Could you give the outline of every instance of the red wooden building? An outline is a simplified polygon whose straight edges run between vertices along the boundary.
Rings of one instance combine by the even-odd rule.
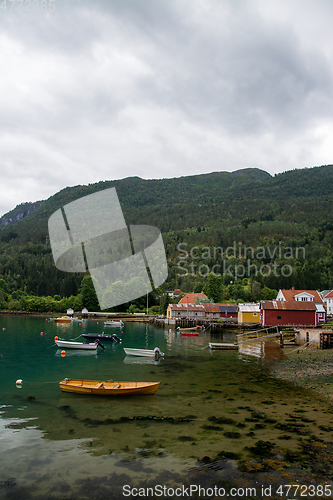
[[[288,301],[275,301],[277,300],[270,301],[266,300],[261,302],[260,308],[261,322],[263,327],[269,326],[312,327],[317,326],[316,306],[314,302]]]

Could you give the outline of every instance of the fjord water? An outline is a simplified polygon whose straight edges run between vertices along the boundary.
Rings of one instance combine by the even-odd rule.
[[[128,323],[122,328],[104,327],[103,321],[89,320],[67,324],[54,322],[44,317],[2,315],[0,319],[0,427],[0,498],[44,498],[52,491],[50,498],[64,498],[71,494],[76,498],[85,498],[89,488],[95,492],[97,479],[105,485],[105,499],[112,478],[112,485],[134,484],[141,481],[180,482],[195,468],[203,457],[247,458],[247,449],[259,440],[279,443],[283,432],[275,423],[283,423],[294,412],[307,417],[307,433],[320,437],[319,423],[330,427],[332,413],[327,403],[315,397],[313,393],[271,378],[268,373],[269,363],[280,355],[277,344],[268,344],[258,353],[242,354],[237,351],[210,351],[207,346],[212,337],[208,331],[196,337],[184,337],[171,328],[156,328],[146,323]],[[162,381],[161,389],[153,396],[115,398],[62,393],[58,384],[64,377],[122,381]],[[107,349],[96,352],[67,350],[64,357],[54,343],[54,337],[82,340],[81,332],[118,333],[123,343],[103,341]],[[157,346],[166,356],[160,360],[125,356],[123,347],[152,349]],[[225,460],[218,473],[230,478],[239,476],[234,460]],[[299,446],[299,436],[291,433],[287,441],[283,441],[284,448],[295,452]],[[253,419],[253,412],[264,416],[266,421]],[[21,388],[15,385],[17,379],[24,380]],[[225,336],[223,341],[235,340]]]

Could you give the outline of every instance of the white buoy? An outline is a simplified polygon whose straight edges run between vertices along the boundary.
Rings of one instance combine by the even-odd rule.
[[[17,379],[16,381],[16,385],[22,385],[23,381],[22,379]]]

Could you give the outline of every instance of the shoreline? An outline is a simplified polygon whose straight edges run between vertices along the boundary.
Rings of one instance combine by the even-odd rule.
[[[313,390],[326,397],[331,405],[333,402],[333,349],[318,349],[311,347],[304,349],[296,346],[292,349],[284,349],[283,358],[270,368],[270,373],[274,378],[291,382],[300,387]]]

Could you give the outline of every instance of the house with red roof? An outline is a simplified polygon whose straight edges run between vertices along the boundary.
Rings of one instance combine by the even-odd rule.
[[[200,302],[200,300],[207,300],[208,297],[202,292],[198,293],[189,293],[184,296],[179,302],[179,304],[195,304]]]
[[[260,305],[260,321],[263,327],[275,326],[300,327],[313,327],[317,326],[317,311],[316,304],[312,301],[308,300],[304,301],[291,300],[293,301],[277,300],[270,301],[268,300],[263,300]]]
[[[315,304],[316,308],[316,324],[320,323],[325,322],[326,318],[326,312],[324,307],[324,303],[322,298],[318,291],[314,290],[295,290],[294,288],[290,290],[279,290],[279,291],[275,301],[297,302],[311,302]]]

